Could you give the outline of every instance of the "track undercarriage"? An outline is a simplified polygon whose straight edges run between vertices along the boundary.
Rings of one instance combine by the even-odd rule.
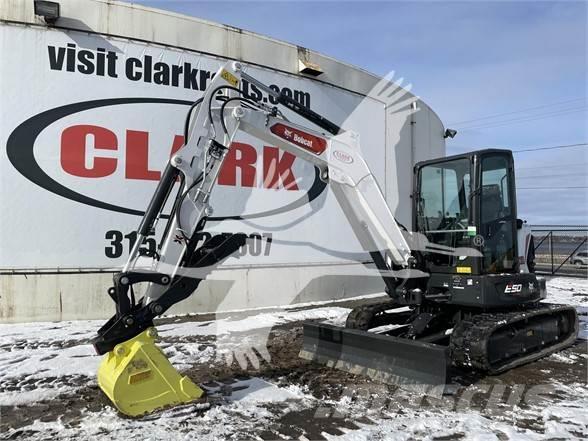
[[[450,383],[450,366],[478,371],[493,375],[536,360],[573,344],[578,333],[578,321],[575,309],[571,306],[537,303],[489,311],[461,308],[455,305],[442,305],[426,302],[419,306],[407,306],[391,301],[361,306],[351,310],[344,328],[328,325],[305,324],[304,342],[300,357],[354,373],[365,375],[377,380],[392,384],[437,386]]]

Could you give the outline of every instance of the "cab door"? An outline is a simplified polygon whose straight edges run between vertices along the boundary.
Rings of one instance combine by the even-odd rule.
[[[480,269],[482,274],[493,274],[518,272],[516,221],[517,217],[513,159],[510,151],[493,151],[479,155],[478,162],[478,204],[477,211],[479,234],[483,240],[480,247],[482,254]]]
[[[416,169],[415,193],[413,197],[414,230],[423,235],[432,247],[430,252],[421,252],[426,262],[426,270],[432,273],[441,273],[454,274],[462,268],[472,272],[472,263],[469,256],[459,256],[452,253],[438,253],[433,251],[435,244],[441,249],[469,248],[471,241],[470,235],[471,215],[470,205],[471,201],[471,156],[461,156],[443,160],[429,161],[417,164]]]

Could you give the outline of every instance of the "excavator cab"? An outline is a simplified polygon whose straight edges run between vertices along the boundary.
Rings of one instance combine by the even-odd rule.
[[[518,255],[516,193],[512,152],[508,150],[487,149],[459,155],[421,162],[415,166],[413,204],[413,231],[425,236],[431,244],[454,249],[470,249],[478,252],[441,254],[433,251],[422,252],[423,270],[431,274],[426,290],[437,295],[445,293],[451,303],[484,307],[538,301],[540,289],[535,289],[534,275],[521,273]],[[509,284],[522,285],[520,296],[506,297],[501,295]],[[483,295],[478,294],[481,289]]]
[[[414,223],[414,231],[423,234],[431,243],[454,248],[467,247],[478,249],[484,256],[461,256],[430,253],[425,256],[427,269],[432,272],[475,274],[513,273],[518,271],[518,263],[516,258],[517,240],[516,201],[512,152],[505,150],[488,149],[460,155],[418,163],[415,168]]]

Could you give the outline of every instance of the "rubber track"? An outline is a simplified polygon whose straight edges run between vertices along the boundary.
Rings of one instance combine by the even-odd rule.
[[[577,314],[573,327],[575,331],[558,343],[529,354],[524,354],[497,367],[490,366],[487,355],[488,338],[498,329],[513,323],[546,313],[550,315],[558,311],[567,311],[572,310],[576,313],[574,308],[567,305],[553,305],[543,305],[519,311],[498,313],[484,313],[478,314],[469,319],[462,320],[453,330],[450,342],[450,352],[452,361],[454,365],[480,370],[492,374],[496,374],[526,363],[533,361],[560,350],[572,344],[576,339],[578,328]]]
[[[403,306],[397,304],[392,301],[388,301],[386,302],[359,306],[353,309],[349,314],[346,321],[346,328],[357,329],[366,331],[371,328],[374,327],[372,323],[375,315],[389,309],[397,308]]]

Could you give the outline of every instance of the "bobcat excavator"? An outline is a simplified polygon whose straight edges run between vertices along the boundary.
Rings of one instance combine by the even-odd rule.
[[[109,294],[116,304],[116,313],[98,332],[92,343],[98,353],[105,354],[98,372],[98,385],[122,413],[133,417],[172,405],[204,400],[204,390],[176,371],[155,343],[154,319],[193,293],[207,274],[246,243],[244,234],[215,235],[198,247],[197,237],[212,212],[209,198],[235,134],[241,130],[313,164],[321,180],[329,185],[364,250],[369,253],[391,300],[356,308],[348,315],[346,327],[305,323],[301,357],[391,383],[415,385],[445,385],[448,380],[448,368],[451,364],[494,374],[560,350],[574,342],[578,328],[577,312],[572,307],[539,303],[545,296],[545,282],[534,274],[529,228],[517,219],[512,152],[505,150],[486,150],[418,163],[414,169],[412,233],[396,222],[372,174],[361,155],[356,134],[343,130],[322,116],[246,74],[239,62],[227,62],[216,74],[202,97],[192,105],[185,122],[185,144],[171,157],[138,228],[138,238],[122,271],[114,275]],[[239,88],[242,78],[269,94],[281,105],[312,123],[316,130],[291,123],[280,110],[244,96]],[[143,240],[153,232],[166,206],[172,207],[156,252],[141,249]],[[147,283],[144,296],[136,301],[134,285]],[[138,264],[147,258],[151,265]]]

